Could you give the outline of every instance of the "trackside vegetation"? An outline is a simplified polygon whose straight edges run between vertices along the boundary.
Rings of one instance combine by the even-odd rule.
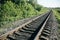
[[[47,9],[48,10],[49,9],[45,8],[42,6],[38,4],[37,4],[36,0],[31,1],[33,0],[1,0],[0,3],[0,27],[5,24],[19,20],[26,18],[32,17],[38,15],[42,14],[40,13],[45,13]]]

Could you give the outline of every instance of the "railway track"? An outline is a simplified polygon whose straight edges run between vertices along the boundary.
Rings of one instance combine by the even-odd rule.
[[[49,11],[49,12],[43,15],[37,17],[32,20],[31,20],[28,22],[22,25],[17,28],[10,31],[0,36],[0,40],[49,40],[50,36],[49,38],[51,32],[52,26],[52,18],[51,20],[52,16],[52,11]]]

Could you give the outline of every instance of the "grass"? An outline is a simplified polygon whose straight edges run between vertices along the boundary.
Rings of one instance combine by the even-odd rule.
[[[57,20],[58,24],[58,31],[57,29],[58,33],[58,37],[60,38],[59,34],[60,36],[60,13],[56,10],[54,8],[53,12]]]
[[[53,10],[55,16],[59,24],[60,24],[60,13],[59,13],[55,10]]]

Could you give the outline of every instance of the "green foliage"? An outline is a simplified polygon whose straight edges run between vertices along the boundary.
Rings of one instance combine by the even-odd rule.
[[[60,13],[60,9],[56,11],[58,12],[59,13]]]
[[[57,19],[60,19],[60,13],[58,11],[54,10],[53,11]]]
[[[15,4],[10,1],[7,1],[3,6],[3,17],[4,21],[10,21],[14,21],[17,16],[18,14],[16,10],[16,8]],[[14,20],[13,20],[13,19],[14,19]]]
[[[40,11],[42,7],[43,6],[41,6],[37,4],[35,8],[36,10]]]
[[[37,4],[32,3],[32,2],[33,1],[29,2],[31,0],[27,1],[29,0],[3,0],[1,1],[5,4],[0,4],[1,5],[0,8],[0,26],[2,21],[3,23],[2,24],[5,22],[10,22],[18,20],[25,18],[32,17],[36,15],[39,15],[41,10],[42,6],[41,6]]]

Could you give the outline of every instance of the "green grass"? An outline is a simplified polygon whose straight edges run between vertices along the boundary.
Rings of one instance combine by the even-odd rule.
[[[60,24],[60,13],[55,10],[53,10],[55,16],[59,24]]]
[[[57,30],[59,34],[57,35],[60,35],[60,14],[55,8],[53,11],[58,23],[58,30]],[[60,36],[58,36],[59,37],[60,39]]]

